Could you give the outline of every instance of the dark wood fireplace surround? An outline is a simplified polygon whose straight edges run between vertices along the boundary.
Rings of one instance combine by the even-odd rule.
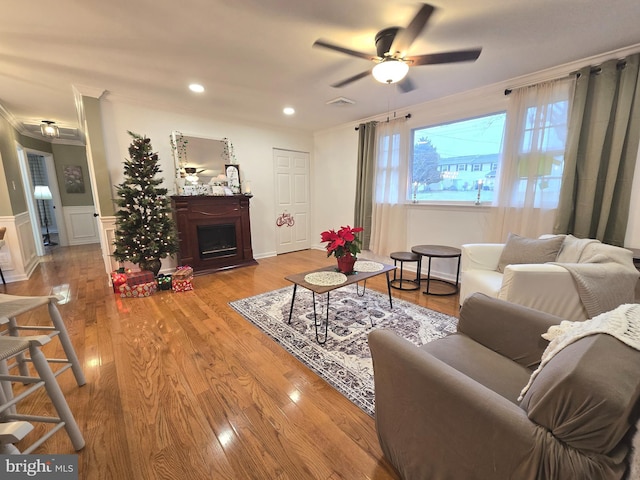
[[[178,255],[179,265],[190,265],[196,274],[203,274],[238,267],[257,264],[253,257],[251,238],[249,210],[250,195],[235,195],[231,196],[172,196],[171,200],[174,217],[177,225],[180,249]],[[208,227],[217,225],[233,225],[235,229],[236,248],[227,253],[223,253],[212,257],[201,253],[198,237],[198,227]]]

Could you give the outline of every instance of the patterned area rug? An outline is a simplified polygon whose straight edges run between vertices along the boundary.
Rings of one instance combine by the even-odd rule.
[[[350,400],[370,415],[374,415],[374,393],[373,370],[367,337],[373,328],[388,328],[417,345],[421,345],[455,331],[458,319],[394,298],[391,310],[388,295],[367,289],[363,296],[359,296],[354,284],[330,292],[328,339],[324,345],[318,344],[314,327],[312,297],[311,292],[301,287],[297,290],[291,325],[287,324],[293,291],[292,286],[229,303],[238,312],[261,329]],[[324,322],[326,313],[326,295],[316,295],[316,307],[318,322]],[[324,335],[324,323],[321,330],[321,339]],[[362,286],[358,292],[362,295]]]

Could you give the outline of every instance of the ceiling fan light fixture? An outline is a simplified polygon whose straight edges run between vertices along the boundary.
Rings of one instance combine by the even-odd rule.
[[[407,74],[409,69],[409,65],[403,61],[391,58],[387,58],[373,67],[372,74],[378,82],[388,84],[396,83],[402,80]]]
[[[60,135],[58,126],[52,121],[46,120],[41,121],[41,132],[43,136],[53,138],[59,138]]]

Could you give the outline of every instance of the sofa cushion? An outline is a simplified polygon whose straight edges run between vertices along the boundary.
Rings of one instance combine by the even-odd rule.
[[[640,394],[640,352],[628,346],[608,334],[597,334],[582,338],[563,348],[541,369],[522,400],[521,405],[531,420],[548,429],[556,438],[576,449],[599,454],[607,454],[615,448],[627,432],[634,420],[633,416]]]
[[[463,279],[464,291],[470,295],[474,293],[481,293],[494,298],[497,298],[500,292],[504,275],[496,271],[479,269],[477,270],[469,270],[463,274]],[[460,302],[462,305],[466,299],[465,293],[461,293]]]
[[[564,240],[564,236],[557,236],[549,238],[536,239],[526,238],[509,232],[508,238],[501,255],[498,264],[498,271],[503,273],[506,266],[512,264],[531,264],[551,262],[555,261]]]

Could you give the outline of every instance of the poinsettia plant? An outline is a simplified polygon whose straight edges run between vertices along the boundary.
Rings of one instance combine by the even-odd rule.
[[[337,258],[340,258],[348,254],[355,256],[361,252],[361,240],[356,234],[364,230],[360,227],[342,226],[337,232],[334,230],[328,230],[321,233],[321,238],[322,242],[328,242],[326,246],[327,256],[333,255]]]

